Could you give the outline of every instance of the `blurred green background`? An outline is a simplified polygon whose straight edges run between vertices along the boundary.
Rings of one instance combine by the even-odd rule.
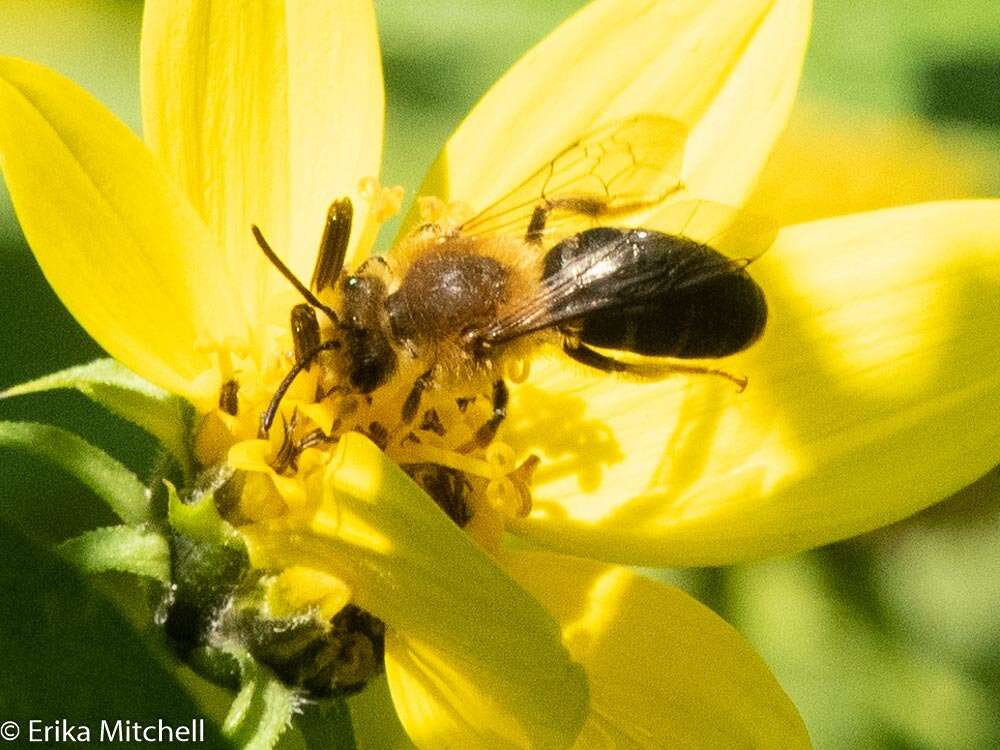
[[[799,707],[819,748],[940,749],[1000,748],[1000,473],[994,472],[953,499],[892,528],[800,556],[747,566],[665,574],[710,604],[751,639]],[[854,190],[837,206],[859,208],[936,197],[982,196],[1000,193],[1000,4],[992,0],[816,0],[815,26],[802,87],[803,108],[783,158],[804,173],[835,145],[855,176],[836,190]],[[0,650],[5,653],[0,682],[0,709],[15,699],[45,715],[101,714],[139,676],[161,668],[162,654],[131,654],[132,678],[102,673],[100,664],[83,663],[96,638],[113,639],[125,653],[134,647],[118,610],[89,595],[89,585],[43,554],[41,544],[111,521],[85,489],[34,461],[6,450],[0,454],[0,508],[3,557]],[[583,3],[579,0],[381,0],[378,4],[388,91],[388,131],[383,182],[415,188],[440,145],[470,106],[517,57]],[[81,82],[138,131],[138,43],[142,4],[131,0],[0,0],[0,51],[41,61]],[[61,307],[30,256],[0,185],[0,250],[4,279],[0,308],[0,387],[95,358],[101,352]],[[68,393],[0,402],[0,419],[25,419],[66,426],[105,448],[142,473],[150,445],[142,434]],[[790,179],[777,166],[767,191],[810,207],[836,188],[828,184]],[[134,714],[171,705],[177,717],[193,713],[180,699],[140,690],[144,702]],[[815,111],[840,126],[834,134],[812,124]],[[69,608],[74,615],[72,628],[47,615]],[[790,208],[788,219],[808,218],[809,209]],[[121,583],[111,580],[99,584],[106,594]],[[888,186],[884,176],[898,172],[904,176]],[[7,650],[21,644],[19,661]]]

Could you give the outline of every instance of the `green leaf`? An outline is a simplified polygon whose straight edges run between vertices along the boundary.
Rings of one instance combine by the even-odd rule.
[[[21,449],[35,456],[52,462],[78,479],[104,501],[125,522],[135,524],[151,520],[150,493],[134,473],[103,451],[73,433],[53,426],[27,422],[0,422],[0,446]]]
[[[242,539],[233,527],[221,517],[216,506],[213,492],[208,492],[193,500],[186,503],[181,500],[173,484],[164,480],[168,493],[168,517],[170,525],[175,531],[201,543],[225,546],[243,546]]]
[[[0,671],[0,704],[3,720],[17,721],[24,732],[30,718],[49,725],[59,720],[92,728],[92,741],[97,739],[101,720],[123,719],[153,724],[159,719],[172,726],[186,725],[206,715],[168,669],[169,657],[156,642],[137,634],[117,608],[92,589],[73,568],[52,551],[35,543],[0,519],[0,589],[3,593],[3,605],[0,609],[0,652],[3,656],[3,667]],[[213,721],[205,720],[205,748],[232,748]]]
[[[122,525],[95,529],[65,542],[57,548],[70,562],[87,572],[120,571],[157,579],[166,585],[170,584],[170,552],[167,540],[159,533],[150,529]]]
[[[156,438],[177,461],[186,474],[189,470],[191,461],[187,441],[192,422],[192,409],[185,400],[153,385],[138,376],[113,359],[99,359],[91,363],[69,368],[10,388],[0,393],[0,399],[58,389],[75,389],[124,419],[135,424]]]
[[[242,676],[242,688],[234,700],[223,726],[223,731],[227,737],[244,750],[271,750],[289,726],[302,701],[296,692],[282,683],[267,669],[258,663],[244,651],[234,649],[233,654],[239,659]]]

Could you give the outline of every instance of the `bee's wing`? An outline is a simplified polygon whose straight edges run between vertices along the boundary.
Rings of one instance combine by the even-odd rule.
[[[648,217],[644,224],[668,234],[683,236],[708,246],[734,260],[739,259],[746,265],[756,260],[768,250],[775,240],[779,227],[771,218],[707,200],[693,200],[680,200],[666,204]]]
[[[472,336],[488,344],[499,344],[542,329],[555,327],[575,320],[586,314],[603,310],[622,313],[641,309],[654,300],[661,301],[664,295],[721,274],[730,273],[747,265],[745,258],[729,258],[717,253],[699,254],[683,254],[667,263],[637,265],[618,262],[628,251],[626,237],[619,237],[595,251],[571,259],[559,270],[542,281],[539,291],[497,320],[471,332]]]
[[[546,245],[614,218],[620,220],[639,211],[646,211],[681,188],[680,174],[687,131],[680,122],[658,115],[640,115],[607,124],[567,147],[542,168],[507,194],[461,225],[457,230],[464,235],[504,234],[525,237],[536,207],[550,207],[545,229],[539,239]]]

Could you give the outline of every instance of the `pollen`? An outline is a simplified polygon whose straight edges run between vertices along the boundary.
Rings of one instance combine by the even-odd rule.
[[[530,376],[530,359],[525,356],[512,356],[505,364],[504,373],[505,379],[514,384],[520,384],[526,382]]]
[[[437,226],[446,231],[460,226],[474,215],[472,208],[467,203],[459,201],[447,202],[436,196],[419,196],[418,201],[418,208],[422,224]]]
[[[264,367],[231,351],[218,352],[219,398],[200,425],[195,438],[196,455],[203,466],[224,462],[244,474],[238,516],[254,522],[310,513],[308,485],[312,473],[326,465],[340,437],[351,431],[364,434],[405,470],[458,525],[464,527],[477,513],[498,517],[491,527],[503,528],[502,519],[524,517],[531,511],[531,476],[538,459],[530,456],[520,460],[512,446],[491,434],[484,446],[480,436],[492,416],[489,386],[436,384],[422,395],[419,410],[407,421],[402,408],[417,376],[417,370],[404,368],[388,383],[369,395],[357,393],[346,384],[334,352],[298,372],[284,396],[265,441],[257,438],[260,417],[296,361],[288,332],[271,340],[271,356]],[[528,377],[528,357],[513,357],[504,364],[503,375],[514,384]],[[371,191],[386,190],[370,183]]]
[[[384,223],[394,216],[400,211],[405,193],[403,186],[383,187],[375,177],[364,177],[359,184],[359,191],[363,200],[367,201],[372,218],[379,223]]]

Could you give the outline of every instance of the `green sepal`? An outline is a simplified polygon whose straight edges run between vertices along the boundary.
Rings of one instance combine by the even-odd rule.
[[[108,505],[112,511],[128,524],[140,524],[151,520],[151,494],[134,473],[108,454],[75,434],[54,426],[28,422],[0,422],[0,446],[21,449],[35,456],[52,462],[79,480]]]
[[[235,692],[239,690],[241,685],[241,670],[239,660],[229,651],[214,646],[202,645],[193,648],[184,655],[184,661],[194,672],[216,685]]]
[[[169,541],[171,553],[173,600],[168,628],[179,641],[193,648],[205,643],[206,628],[211,629],[215,615],[233,594],[247,573],[249,562],[243,539],[219,514],[214,502],[214,492],[210,490],[187,496],[183,501],[172,484],[165,482],[168,496]]]
[[[122,525],[101,528],[86,532],[59,545],[58,550],[64,557],[79,568],[87,572],[119,571],[156,579],[165,585],[169,585],[171,577],[170,553],[168,541],[163,535],[149,528]]]
[[[271,750],[291,724],[292,718],[298,711],[303,701],[296,691],[280,682],[267,668],[260,664],[242,649],[235,647],[230,651],[239,663],[242,687],[237,695],[223,724],[223,733],[235,744],[245,750]]]
[[[149,383],[113,359],[100,359],[87,364],[73,367],[12,387],[0,393],[0,399],[59,389],[75,389],[124,419],[136,425],[156,438],[176,460],[186,475],[190,472],[191,461],[188,439],[193,423],[193,409],[187,401]]]
[[[308,750],[356,750],[357,746],[354,734],[351,716],[347,703],[343,698],[333,698],[305,705],[294,720],[294,726],[301,734]]]
[[[89,725],[104,718],[181,726],[206,715],[171,668],[159,639],[138,632],[118,607],[92,588],[86,579],[47,545],[40,545],[0,518],[0,591],[4,595],[0,612],[0,654],[4,655],[0,679],[1,721],[19,721],[22,731],[20,740],[0,744],[4,747],[28,747],[27,730],[30,719],[46,725],[61,721]],[[219,723],[207,718],[205,743],[196,748],[236,748],[222,737]],[[53,746],[52,742],[38,742],[37,747]]]
[[[168,493],[168,520],[172,530],[197,542],[212,545],[243,547],[242,539],[236,530],[221,517],[215,502],[214,493],[207,492],[187,502],[182,501],[174,485],[168,481],[164,480]]]

